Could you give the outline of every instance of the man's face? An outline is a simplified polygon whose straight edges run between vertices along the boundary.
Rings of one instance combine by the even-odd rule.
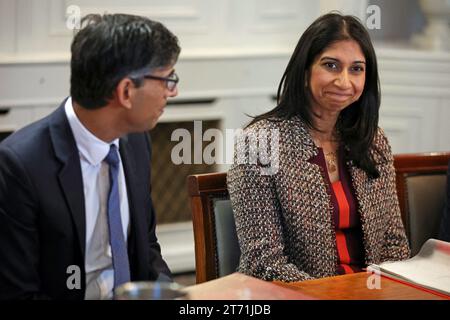
[[[134,89],[135,91],[132,98],[132,108],[129,110],[127,120],[130,128],[130,132],[140,132],[153,129],[156,125],[158,120],[162,114],[167,103],[167,99],[170,97],[174,97],[178,94],[178,90],[176,86],[171,91],[167,85],[167,81],[159,79],[145,78],[142,81],[141,86]],[[161,68],[154,70],[151,74],[151,76],[166,78],[171,76],[174,72],[174,66],[168,66],[170,67]]]

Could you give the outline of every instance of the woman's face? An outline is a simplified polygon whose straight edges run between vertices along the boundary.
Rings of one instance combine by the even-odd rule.
[[[364,89],[366,64],[365,58],[358,43],[353,40],[342,40],[332,44],[317,56],[311,67],[311,73],[309,81],[309,86],[312,96],[312,106],[315,113],[320,115],[324,112],[338,113],[351,104],[359,99]]]

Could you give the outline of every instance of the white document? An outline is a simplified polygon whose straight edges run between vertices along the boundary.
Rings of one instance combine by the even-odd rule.
[[[425,242],[420,251],[416,256],[407,260],[395,262],[385,262],[379,265],[369,265],[368,270],[377,272],[378,271],[387,276],[404,281],[430,289],[438,291],[445,294],[450,295],[450,243],[434,239],[430,239]]]

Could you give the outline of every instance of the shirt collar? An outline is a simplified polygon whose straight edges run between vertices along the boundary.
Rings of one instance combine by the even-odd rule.
[[[72,100],[70,96],[65,103],[65,112],[75,139],[80,156],[88,162],[93,165],[97,165],[101,163],[104,159],[108,153],[110,149],[110,144],[115,144],[119,151],[119,139],[115,139],[110,143],[105,142],[98,138],[87,129],[81,122],[78,118],[73,108]]]

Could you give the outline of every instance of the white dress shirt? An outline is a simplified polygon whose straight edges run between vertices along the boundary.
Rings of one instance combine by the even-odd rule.
[[[109,236],[107,214],[107,202],[109,190],[109,166],[104,160],[110,149],[110,144],[114,143],[119,151],[119,138],[110,143],[104,142],[91,133],[79,120],[74,111],[71,96],[65,102],[65,111],[76,142],[79,153],[84,191],[86,224],[86,245],[85,256],[86,288],[85,299],[111,299],[114,280],[114,273],[112,265],[112,257]],[[119,170],[119,185],[120,207],[124,238],[127,239],[129,224],[129,209],[125,178],[121,159],[119,154],[120,163]]]

